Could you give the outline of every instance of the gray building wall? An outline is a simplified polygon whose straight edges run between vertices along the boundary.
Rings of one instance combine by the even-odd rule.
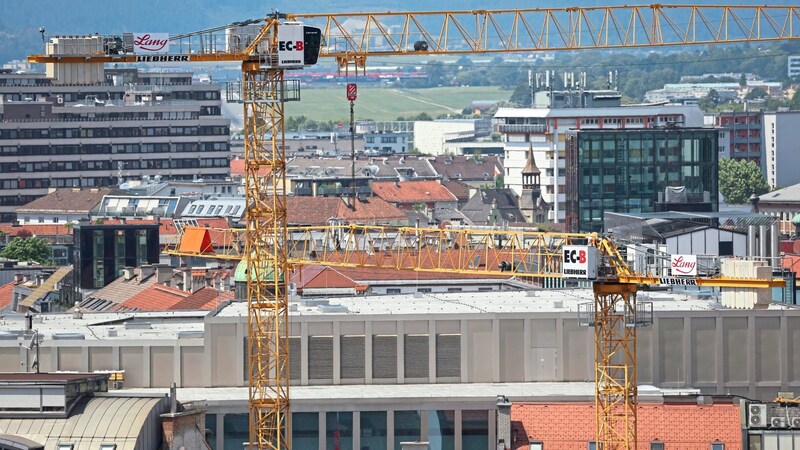
[[[417,315],[375,316],[334,315],[294,316],[290,325],[294,385],[315,385],[567,381],[583,382],[593,380],[593,329],[579,327],[575,312],[533,314]],[[789,310],[747,311],[724,310],[656,313],[654,326],[638,330],[639,383],[668,388],[696,388],[708,394],[732,394],[771,401],[779,391],[800,390],[800,311]],[[69,370],[74,371],[125,370],[125,387],[168,387],[173,380],[180,387],[246,387],[245,355],[246,317],[209,317],[204,337],[147,339],[51,340],[46,335],[40,350],[41,371]],[[20,372],[29,369],[32,357],[16,340],[0,340],[0,371]]]

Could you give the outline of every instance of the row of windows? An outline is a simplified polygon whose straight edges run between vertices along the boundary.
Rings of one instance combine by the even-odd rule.
[[[42,92],[16,93],[5,93],[6,100],[15,101],[21,101],[27,98],[33,99],[45,97],[59,97],[63,98],[65,102],[76,102],[97,99],[104,100],[108,99],[113,100],[121,100],[125,97],[125,92],[111,92],[104,91],[100,92],[54,92],[46,93]],[[188,91],[174,91],[166,93],[165,97],[175,100],[221,100],[221,95],[219,90],[211,90],[201,91],[192,90]]]
[[[32,146],[28,145],[16,146],[0,146],[0,155],[37,156],[96,154],[139,153],[157,153],[180,152],[209,151],[229,151],[229,142],[187,142],[185,143],[152,143],[130,144],[94,144],[72,145],[50,145]]]
[[[114,127],[92,128],[57,128],[49,129],[45,128],[33,129],[0,129],[0,139],[44,139],[77,138],[129,137],[152,136],[228,136],[230,131],[228,126],[190,126],[188,127]]]
[[[226,209],[224,205],[209,205],[208,210],[206,210],[206,215],[218,215],[222,214],[223,208],[225,208],[224,215],[237,215],[243,206],[239,205],[228,205]],[[203,214],[205,209],[206,205],[192,205],[188,212],[189,215],[194,214]]]
[[[80,178],[26,179],[17,180],[11,179],[0,180],[0,189],[23,189],[46,188],[107,186],[113,184],[110,177],[91,178],[87,177]],[[126,161],[122,169],[177,169],[200,168],[228,168],[229,162],[227,158],[189,158],[187,159],[163,159]],[[70,172],[75,171],[106,170],[117,170],[116,164],[110,160],[105,162],[61,163],[33,163],[25,164],[23,172],[60,171]],[[0,172],[21,172],[20,170],[8,170],[0,163]]]

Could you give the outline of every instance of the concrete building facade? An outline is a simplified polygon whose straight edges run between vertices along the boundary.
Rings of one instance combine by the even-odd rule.
[[[800,153],[797,146],[800,141],[800,112],[794,111],[790,112],[780,112],[764,113],[763,120],[763,134],[765,145],[764,164],[765,170],[764,174],[769,184],[773,189],[786,187],[800,183],[800,174],[796,169],[800,163]]]
[[[703,127],[703,112],[696,106],[663,105],[659,106],[636,106],[624,107],[548,109],[500,108],[495,116],[495,130],[503,135],[505,158],[505,185],[522,196],[522,170],[527,164],[529,153],[532,149],[536,165],[541,171],[541,186],[543,199],[551,208],[546,217],[546,222],[563,223],[566,216],[566,206],[565,185],[566,181],[565,150],[566,135],[569,130],[599,130],[642,129],[664,127]]]
[[[350,438],[354,449],[372,437],[394,443],[396,438],[428,438],[451,443],[441,448],[484,448],[495,439],[495,395],[502,393],[514,402],[567,400],[590,401],[593,394],[593,329],[580,327],[575,317],[578,303],[593,301],[590,290],[505,292],[489,297],[482,293],[427,293],[339,299],[336,305],[297,304],[290,314],[290,371],[294,414],[295,438],[308,439],[300,448],[317,448],[327,440]],[[216,430],[218,443],[242,437],[238,421],[246,419],[248,373],[246,360],[247,316],[245,303],[234,303],[211,312],[84,314],[82,318],[45,315],[33,325],[43,336],[39,359],[42,371],[125,370],[125,387],[140,390],[163,389],[176,382],[181,402],[204,399],[208,402],[209,428]],[[638,330],[638,384],[655,386],[652,401],[675,389],[709,395],[738,395],[767,402],[780,391],[798,390],[800,375],[800,311],[774,306],[765,311],[724,310],[706,300],[657,301],[654,325]],[[29,371],[34,356],[13,339],[0,339],[0,371]],[[9,335],[22,324],[8,317],[1,331]],[[474,438],[480,443],[460,446]]]
[[[129,69],[106,69],[103,83],[84,85],[61,85],[41,74],[14,74],[7,71],[0,74],[0,169],[4,176],[0,183],[0,222],[13,221],[13,209],[44,195],[52,188],[105,187],[146,175],[177,179],[190,180],[199,175],[210,180],[229,177],[229,120],[221,116],[220,86],[211,84],[193,83],[191,73],[142,73]]]

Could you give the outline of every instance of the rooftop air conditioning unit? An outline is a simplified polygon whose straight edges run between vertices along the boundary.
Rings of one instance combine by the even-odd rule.
[[[748,423],[750,428],[767,427],[767,408],[765,404],[750,404],[748,407]]]
[[[784,417],[772,417],[770,422],[771,428],[787,428],[787,419]]]
[[[800,428],[800,417],[793,417],[795,418],[791,418],[791,427],[794,428]]]

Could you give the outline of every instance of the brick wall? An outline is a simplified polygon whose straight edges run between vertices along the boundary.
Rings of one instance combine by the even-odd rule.
[[[671,450],[708,450],[712,442],[718,441],[725,444],[727,448],[741,448],[741,431],[738,405],[729,404],[699,405],[640,404],[638,416],[638,449],[647,450],[651,441],[656,440],[666,443],[665,447]],[[574,450],[586,450],[588,442],[595,439],[595,425],[594,403],[514,403],[512,407],[512,427],[517,428],[514,449],[527,449],[528,441],[542,441],[545,449]]]

